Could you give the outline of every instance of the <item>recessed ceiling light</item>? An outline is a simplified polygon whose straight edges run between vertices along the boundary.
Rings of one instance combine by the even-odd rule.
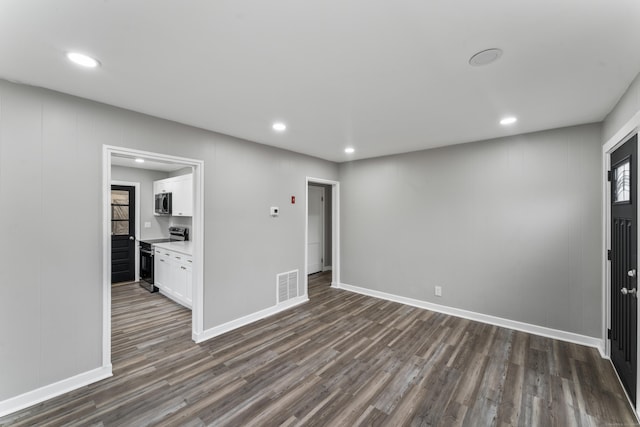
[[[285,130],[287,128],[285,124],[281,122],[277,122],[273,124],[272,128],[277,131],[281,132]]]
[[[517,119],[516,117],[506,117],[501,120],[500,119],[500,124],[503,125],[509,125],[514,123],[518,120]]]
[[[99,61],[89,56],[80,53],[74,52],[67,53],[67,58],[71,61],[78,65],[80,65],[89,68],[94,68],[99,65]]]
[[[145,161],[144,159],[140,158],[136,158],[135,161],[137,163],[144,163]]]
[[[473,66],[480,66],[487,65],[495,61],[501,57],[503,52],[500,48],[492,48],[488,49],[478,52],[470,57],[469,64]]]
[[[355,149],[352,147],[348,147],[344,149],[345,153],[350,154],[355,152]]]

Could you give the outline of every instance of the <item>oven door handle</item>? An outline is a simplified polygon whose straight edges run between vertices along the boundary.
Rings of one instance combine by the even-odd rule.
[[[153,256],[153,251],[149,251],[142,249],[140,249],[140,252],[148,255]]]

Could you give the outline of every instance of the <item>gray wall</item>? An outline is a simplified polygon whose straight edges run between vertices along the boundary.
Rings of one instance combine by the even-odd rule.
[[[205,329],[274,305],[276,301],[275,280],[277,273],[294,269],[304,270],[304,203],[289,205],[289,196],[296,195],[301,201],[305,193],[306,175],[337,180],[337,166],[332,163],[45,90],[0,81],[0,198],[13,209],[0,209],[0,221],[5,227],[0,246],[0,401],[98,367],[101,363],[102,299],[102,145],[106,144],[205,160],[205,243],[204,289]],[[281,206],[280,218],[270,218],[269,206]]]
[[[617,131],[637,113],[640,111],[640,74],[638,74],[632,82],[617,104],[607,116],[603,125],[603,143],[607,142]]]
[[[312,186],[324,188],[325,192],[324,201],[324,253],[323,257],[324,261],[324,266],[332,266],[332,186],[330,185],[311,183],[310,186]]]
[[[178,170],[169,172],[168,175],[170,177],[180,176],[193,173],[193,168],[191,167],[186,167]]]
[[[348,284],[514,320],[595,337],[601,335],[601,206],[600,125],[586,125],[457,146],[341,164],[341,282]],[[443,297],[434,297],[434,286],[443,286]]]
[[[118,166],[112,166],[112,180],[136,182],[140,182],[140,239],[147,239],[168,237],[168,228],[170,224],[170,218],[166,216],[154,216],[153,181],[167,178],[169,175],[165,172]],[[144,228],[144,222],[151,222],[151,228]]]

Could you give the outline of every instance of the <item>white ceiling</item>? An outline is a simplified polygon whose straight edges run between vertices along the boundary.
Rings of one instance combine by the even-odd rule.
[[[119,166],[165,172],[173,172],[185,168],[186,165],[167,162],[161,162],[143,158],[144,162],[140,163],[135,161],[135,157],[112,155],[111,160],[111,165]]]
[[[195,126],[339,162],[603,120],[640,69],[640,0],[457,0],[226,0],[209,1],[195,0],[1,0],[0,5],[0,77],[64,92]],[[476,51],[496,47],[505,50],[501,60],[483,67],[470,67],[468,60]],[[64,54],[75,49],[100,59],[102,67],[92,70],[81,69],[67,61]],[[516,115],[520,121],[508,128],[497,124],[504,115]],[[274,132],[270,125],[279,119],[289,126],[283,134]],[[349,156],[342,150],[352,145],[357,151]]]

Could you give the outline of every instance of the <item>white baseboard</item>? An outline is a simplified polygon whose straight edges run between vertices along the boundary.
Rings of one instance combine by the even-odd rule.
[[[47,400],[71,391],[112,376],[112,366],[108,365],[86,372],[77,375],[22,394],[5,400],[0,402],[0,417],[4,416]]]
[[[344,290],[408,305],[475,321],[521,331],[537,335],[569,342],[597,348],[604,358],[604,341],[597,338],[521,322],[461,309],[451,307],[387,293],[360,287],[339,283],[336,287]]]
[[[322,270],[323,272],[330,271],[332,270],[332,266],[324,266]]]
[[[303,295],[268,308],[242,317],[203,331],[201,334],[193,334],[193,339],[196,343],[200,343],[230,331],[278,313],[298,305],[309,301],[308,296]]]
[[[182,297],[170,290],[165,288],[166,289],[160,289],[159,287],[159,293],[163,295],[186,308],[191,309],[192,309],[192,304]]]

